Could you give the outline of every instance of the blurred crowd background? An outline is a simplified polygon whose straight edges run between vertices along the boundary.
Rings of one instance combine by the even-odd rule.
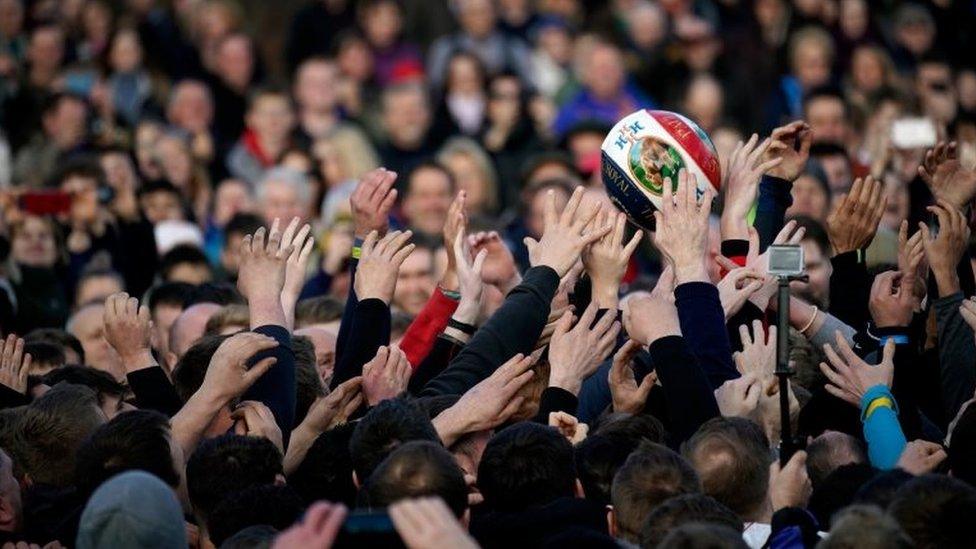
[[[828,0],[284,0],[0,0],[0,206],[0,250],[7,259],[2,286],[20,303],[18,330],[62,325],[72,304],[85,302],[76,285],[93,268],[122,273],[120,284],[137,296],[158,280],[234,280],[236,241],[266,220],[298,216],[316,226],[318,270],[334,276],[328,291],[343,295],[343,264],[352,244],[348,199],[358,177],[380,165],[399,173],[395,224],[432,237],[429,254],[416,267],[417,305],[400,306],[411,314],[420,309],[436,279],[438,241],[455,189],[465,189],[473,230],[498,230],[522,267],[528,263],[521,237],[539,234],[540,190],[555,189],[565,194],[581,183],[600,197],[600,144],[613,122],[640,107],[681,111],[708,132],[724,162],[738,140],[803,117],[815,132],[812,160],[793,188],[791,215],[807,216],[810,227],[824,221],[834,200],[860,175],[871,173],[885,181],[889,210],[870,252],[873,263],[893,261],[900,221],[921,219],[930,196],[915,172],[925,150],[941,138],[956,139],[963,163],[976,162],[976,3],[960,1]],[[809,268],[827,260],[823,257],[808,251]],[[654,266],[652,249],[639,260]]]

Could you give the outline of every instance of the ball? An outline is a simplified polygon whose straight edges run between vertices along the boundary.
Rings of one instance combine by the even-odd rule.
[[[720,166],[715,148],[708,136],[699,126],[681,114],[658,110],[640,110],[625,117],[614,126],[602,144],[602,178],[612,202],[635,224],[649,230],[654,230],[654,211],[660,207],[665,182],[669,180],[675,188],[679,170],[686,169],[695,177],[699,198],[709,187],[717,192],[721,185]]]

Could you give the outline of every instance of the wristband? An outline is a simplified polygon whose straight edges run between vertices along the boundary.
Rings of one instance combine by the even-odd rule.
[[[908,335],[887,335],[879,338],[879,346],[884,347],[888,340],[893,340],[897,346],[898,345],[908,344],[910,341]]]
[[[359,260],[361,257],[362,249],[360,248],[362,247],[357,245],[352,248],[351,253],[351,257],[354,259]]]
[[[442,294],[450,299],[458,302],[461,298],[460,292],[451,290],[444,289],[443,287],[439,287]]]
[[[450,318],[447,325],[448,327],[456,329],[468,335],[473,335],[476,331],[476,327],[472,325]]]
[[[892,409],[894,408],[894,404],[892,400],[884,395],[873,400],[868,406],[863,416],[864,420],[868,419],[873,412],[878,408],[882,407],[886,407]]]
[[[813,306],[813,314],[811,318],[807,324],[803,328],[799,330],[801,334],[805,334],[813,325],[817,318],[819,313],[819,309],[817,306]]]

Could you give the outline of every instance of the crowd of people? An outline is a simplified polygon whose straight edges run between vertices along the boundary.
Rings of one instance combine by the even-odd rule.
[[[0,0],[0,540],[4,547],[409,547],[413,549],[516,547],[976,548],[970,522],[976,515],[976,286],[971,230],[976,184],[976,14],[972,2],[823,0],[316,0],[300,5],[271,59],[256,17],[289,6],[221,0]],[[687,170],[663,179],[654,232],[641,230],[610,203],[601,179],[601,144],[613,123],[641,107],[680,111],[708,133],[721,161],[722,189],[702,195]],[[791,283],[787,315],[768,267],[772,243],[802,247],[806,278]],[[791,375],[783,397],[776,373],[779,313],[787,316]]]

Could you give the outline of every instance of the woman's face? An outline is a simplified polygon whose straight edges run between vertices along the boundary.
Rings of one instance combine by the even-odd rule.
[[[170,137],[164,137],[157,143],[156,152],[157,158],[166,178],[177,187],[186,191],[192,176],[192,163],[188,149],[177,139]]]
[[[852,61],[851,71],[854,84],[856,88],[864,92],[870,92],[881,88],[884,84],[885,77],[883,64],[877,53],[869,49],[861,49],[857,50],[854,54]]]
[[[338,148],[328,141],[324,140],[319,140],[313,146],[312,154],[318,162],[319,171],[327,185],[331,186],[339,184],[347,179],[347,170],[344,163]]]
[[[795,181],[792,188],[793,204],[786,215],[804,215],[822,222],[826,219],[829,200],[822,186],[811,176],[804,174]]]
[[[456,56],[450,63],[448,78],[448,88],[449,92],[465,95],[473,95],[482,92],[484,87],[481,73],[477,66],[476,62],[471,58],[466,56]]]
[[[470,213],[482,213],[488,202],[488,185],[484,172],[478,164],[470,155],[458,153],[446,158],[445,165],[452,174],[459,190],[467,191],[465,203]]]
[[[110,61],[113,70],[117,72],[132,72],[139,68],[142,62],[142,48],[137,35],[133,30],[125,30],[117,34],[113,40],[110,52]]]
[[[12,239],[12,256],[15,262],[32,267],[52,267],[56,261],[56,246],[53,231],[50,224],[41,218],[34,216],[28,216]]]

